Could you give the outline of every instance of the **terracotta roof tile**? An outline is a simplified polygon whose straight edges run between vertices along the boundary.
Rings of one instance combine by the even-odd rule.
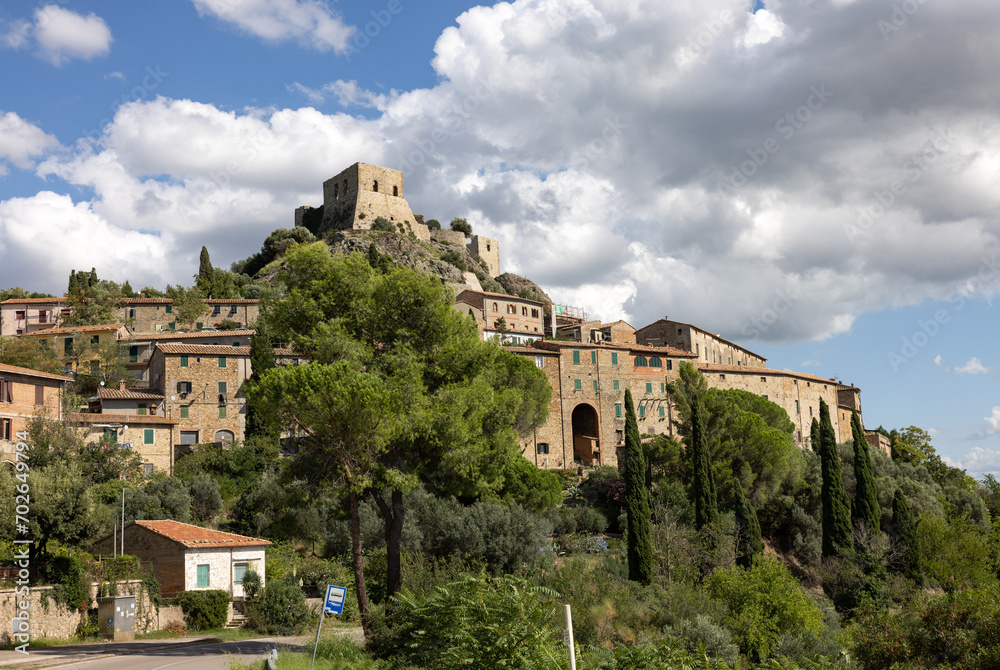
[[[72,378],[68,377],[22,367],[0,364],[0,373],[21,374],[23,375],[39,377],[64,381],[72,381]]]
[[[825,384],[830,384],[840,388],[853,388],[852,386],[830,379],[815,375],[790,371],[756,367],[705,363],[698,363],[697,366],[700,371],[705,372],[718,372],[723,373],[727,372],[766,376],[771,375],[789,376]]]
[[[124,324],[120,323],[110,324],[85,326],[65,327],[58,327],[35,331],[29,334],[32,336],[43,335],[52,335],[68,333],[97,332],[95,331],[115,331],[121,328]]]
[[[137,342],[154,342],[162,340],[197,339],[206,339],[213,338],[224,339],[234,337],[243,337],[252,336],[255,331],[246,329],[239,330],[229,330],[182,332],[149,332],[133,335],[133,340]]]
[[[131,400],[131,399],[140,400],[164,400],[164,395],[146,391],[129,389],[122,390],[118,389],[100,388],[97,395],[102,399]]]
[[[565,348],[582,349],[602,349],[648,353],[653,353],[676,358],[696,358],[695,353],[667,346],[654,346],[625,343],[606,342],[596,343],[588,343],[572,341],[554,340],[535,341],[533,347],[552,350],[560,350]]]
[[[249,356],[250,352],[250,347],[235,347],[228,345],[205,345],[178,343],[165,343],[163,344],[158,344],[157,348],[167,355],[176,355],[237,356]]]
[[[766,361],[766,358],[740,345],[721,337],[721,334],[713,333],[704,329],[694,325],[669,319],[660,319],[646,326],[637,330],[637,333],[659,323],[672,323],[683,326],[688,327],[717,339],[721,342],[745,352]]]
[[[61,303],[66,301],[66,297],[60,297],[56,298],[36,298],[14,299],[9,299],[4,301],[0,304],[42,304]]]
[[[204,528],[171,520],[140,520],[133,523],[171,540],[183,545],[188,548],[218,548],[258,546],[268,546],[273,543],[266,540]]]
[[[174,425],[178,422],[162,416],[156,415],[137,415],[115,414],[93,413],[75,413],[66,415],[65,420],[71,423],[73,422],[91,424],[111,424],[164,425]]]

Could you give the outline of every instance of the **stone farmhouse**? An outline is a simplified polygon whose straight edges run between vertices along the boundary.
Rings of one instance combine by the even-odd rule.
[[[101,361],[100,347],[127,339],[129,335],[128,329],[121,323],[114,324],[68,327],[56,327],[27,333],[21,337],[35,340],[54,348],[57,359],[64,365],[66,374],[97,374]]]
[[[33,416],[42,415],[58,420],[62,420],[62,397],[65,386],[72,378],[14,366],[0,364],[0,456],[4,460],[12,460],[18,433],[25,431]]]
[[[7,337],[25,334],[58,326],[62,318],[68,314],[65,298],[38,298],[34,299],[10,299],[0,303],[0,336]]]
[[[241,599],[244,595],[242,584],[244,575],[251,570],[260,575],[262,588],[266,584],[265,565],[265,547],[272,545],[270,541],[205,528],[170,520],[137,520],[123,527],[125,552],[152,566],[164,597],[173,597],[182,591],[199,590],[223,590],[229,592],[231,598]],[[110,535],[97,541],[92,548],[93,553],[112,555],[114,536]]]

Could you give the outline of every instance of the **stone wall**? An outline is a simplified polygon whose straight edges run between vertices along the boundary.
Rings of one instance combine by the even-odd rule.
[[[117,319],[128,324],[133,333],[150,333],[173,330],[180,327],[189,327],[197,329],[197,324],[201,323],[203,327],[218,327],[224,319],[234,321],[244,328],[252,327],[259,316],[259,304],[257,300],[249,299],[215,299],[205,300],[205,309],[193,324],[178,324],[170,298],[150,299],[139,298],[129,300],[117,310]]]
[[[26,430],[34,415],[42,414],[54,419],[61,418],[61,391],[65,378],[56,379],[49,376],[33,376],[0,369],[0,380],[11,382],[12,402],[5,402],[6,398],[0,397],[0,454],[4,460],[13,460],[17,441],[17,434]],[[36,406],[37,390],[40,386],[42,393],[42,404]],[[5,439],[8,431],[10,439]]]
[[[430,230],[430,239],[435,242],[441,243],[445,243],[456,246],[460,249],[466,248],[466,240],[464,232],[448,229]]]
[[[470,251],[482,258],[486,265],[491,278],[495,278],[500,275],[500,260],[499,241],[481,236],[473,234],[470,245]]]
[[[700,361],[713,364],[759,367],[766,367],[766,359],[750,351],[691,325],[666,319],[662,319],[636,331],[637,343],[655,346],[670,346],[695,353]]]
[[[323,184],[324,202],[324,216],[321,230],[368,230],[378,217],[383,217],[394,224],[403,224],[403,234],[411,232],[421,241],[429,242],[431,238],[428,227],[417,220],[405,199],[402,172],[385,167],[363,163],[356,163]]]

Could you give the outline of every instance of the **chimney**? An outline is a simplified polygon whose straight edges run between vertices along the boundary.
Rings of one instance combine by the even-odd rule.
[[[123,378],[119,383],[119,390],[121,391],[125,391],[126,389],[126,382]]]

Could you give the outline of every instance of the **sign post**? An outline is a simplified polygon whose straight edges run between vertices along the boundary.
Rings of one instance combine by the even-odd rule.
[[[570,670],[576,670],[575,648],[573,632],[571,611],[569,603],[564,605],[566,625],[565,636],[564,640],[568,648]]]
[[[310,668],[314,666],[323,620],[326,613],[337,615],[342,615],[347,588],[328,584],[323,606],[320,612],[320,618],[314,648],[314,652]]]

